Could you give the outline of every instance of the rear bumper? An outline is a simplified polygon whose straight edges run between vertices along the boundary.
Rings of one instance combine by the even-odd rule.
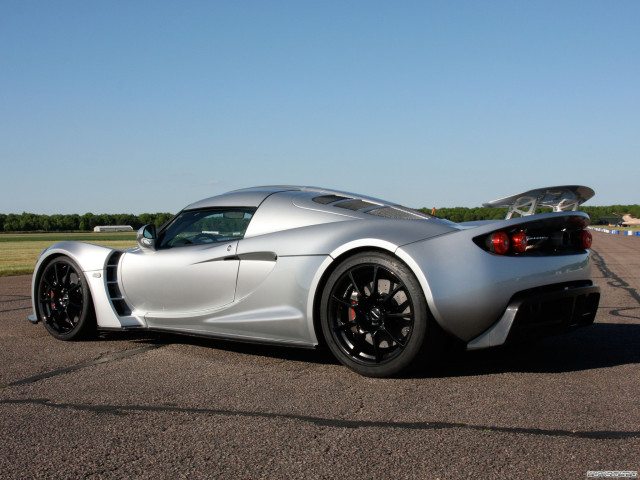
[[[467,349],[472,350],[501,345],[507,343],[538,338],[545,336],[561,334],[593,323],[596,315],[600,297],[600,288],[588,282],[578,282],[574,283],[553,285],[520,292],[513,296],[507,308],[501,318],[486,331],[467,344]]]

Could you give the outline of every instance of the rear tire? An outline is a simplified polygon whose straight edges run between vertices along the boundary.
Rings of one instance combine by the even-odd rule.
[[[419,282],[408,267],[393,256],[377,252],[367,252],[354,255],[338,265],[328,278],[322,294],[320,310],[322,332],[326,342],[335,357],[348,368],[362,375],[372,377],[386,377],[398,375],[412,366],[424,354],[426,336],[436,329],[428,329],[431,321],[425,297]]]
[[[60,340],[74,340],[85,339],[95,334],[96,329],[95,314],[88,284],[79,266],[72,260],[64,255],[52,259],[44,265],[39,276],[37,290],[37,302],[38,314],[48,332],[54,337]]]

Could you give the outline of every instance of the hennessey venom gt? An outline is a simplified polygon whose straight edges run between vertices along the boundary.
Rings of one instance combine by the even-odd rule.
[[[397,375],[411,366],[418,366],[448,336],[472,349],[496,346],[520,339],[564,332],[593,323],[601,294],[590,278],[588,215],[576,209],[595,193],[582,185],[537,189],[484,205],[509,208],[506,220],[457,223],[371,197],[311,187],[273,186],[238,190],[192,203],[159,229],[149,224],[138,230],[136,249],[119,250],[81,242],[61,242],[43,251],[36,265],[32,284],[33,324],[42,321],[50,334],[60,340],[82,339],[100,329],[145,329],[245,341],[314,348],[324,342],[340,362],[362,375],[377,377]],[[536,207],[550,207],[553,212],[536,214]]]

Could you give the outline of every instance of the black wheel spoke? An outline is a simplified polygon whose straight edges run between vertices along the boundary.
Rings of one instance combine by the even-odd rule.
[[[397,344],[403,349],[406,345],[406,340],[402,340],[391,333],[387,328],[383,327],[381,329],[391,340]]]
[[[378,331],[371,333],[371,336],[372,344],[374,352],[375,360],[376,363],[380,363],[382,360],[382,354],[380,350],[380,346],[378,344]]]
[[[378,280],[377,278],[378,274],[378,270],[379,268],[376,264],[373,268],[373,277],[371,286],[370,291],[370,296],[371,298],[375,298],[377,294],[378,286],[377,284]]]
[[[355,321],[349,321],[351,322],[344,323],[333,327],[334,332],[335,331],[342,331],[347,330],[358,325]]]
[[[356,291],[356,292],[360,297],[364,297],[364,295],[361,290],[358,286],[353,275],[352,271],[349,271],[349,272],[348,276],[351,282],[351,283]]]
[[[59,275],[58,268],[59,264],[57,263],[55,263],[53,268],[54,280],[54,284],[56,285],[60,285]]]
[[[387,295],[385,295],[381,301],[382,303],[386,303],[391,299],[399,292],[404,289],[405,289],[405,287],[403,283],[399,282],[396,286],[396,287],[391,290]]]
[[[79,303],[70,302],[67,308],[67,312],[70,309],[77,312],[81,311],[82,307],[82,305],[83,304]]]
[[[367,352],[370,348],[370,345],[367,341],[367,333],[356,333],[351,336],[352,345],[349,349],[351,353],[354,357],[361,358],[366,356]]]
[[[404,312],[406,309],[410,304],[410,300],[408,299],[396,307],[399,312]]]
[[[77,310],[82,310],[82,301],[77,301],[69,300],[69,307],[73,308]]]
[[[70,318],[66,317],[63,320],[64,323],[64,327],[71,329],[75,327],[75,324]]]
[[[385,316],[387,318],[405,318],[411,320],[413,319],[413,313],[409,312],[405,312],[407,313],[386,313]]]
[[[46,276],[44,276],[43,275],[42,280],[49,289],[52,290],[54,288],[52,284]]]
[[[342,305],[346,306],[347,307],[352,308],[355,306],[354,305],[351,300],[346,300],[335,295],[333,295],[332,298],[334,300]]]
[[[71,285],[71,274],[72,272],[70,268],[66,268],[65,271],[62,281],[62,285],[65,287],[69,288]]]

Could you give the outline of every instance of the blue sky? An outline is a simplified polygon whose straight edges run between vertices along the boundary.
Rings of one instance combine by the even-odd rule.
[[[112,213],[175,212],[193,201],[242,187],[271,184],[315,185],[366,194],[415,207],[473,206],[531,188],[565,184],[584,184],[597,190],[589,205],[640,204],[640,2],[636,0],[592,1],[303,1],[0,1],[0,213]]]

